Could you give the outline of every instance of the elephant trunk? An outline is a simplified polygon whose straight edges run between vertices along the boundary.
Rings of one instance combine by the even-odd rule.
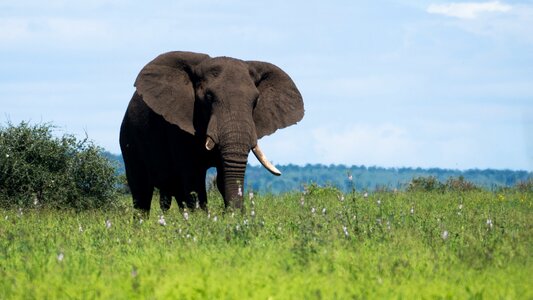
[[[222,160],[222,174],[223,182],[219,182],[223,185],[223,195],[226,206],[235,209],[243,209],[244,180],[245,172],[249,153],[251,148],[256,144],[257,140],[255,132],[255,127],[252,120],[241,119],[237,118],[231,118],[234,122],[228,122],[219,125],[219,130],[218,135],[220,139],[219,147]]]
[[[242,145],[239,147],[234,147],[234,145],[225,149],[221,149],[222,160],[223,186],[224,184],[223,194],[225,205],[235,209],[243,209],[243,199],[244,179],[247,162],[249,147]]]

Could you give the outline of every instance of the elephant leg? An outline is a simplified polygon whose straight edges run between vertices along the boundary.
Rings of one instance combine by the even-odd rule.
[[[148,218],[150,210],[152,197],[154,188],[153,184],[149,181],[146,175],[148,173],[141,166],[133,164],[128,164],[126,168],[126,174],[133,200],[133,208],[138,212],[134,214],[134,218]]]
[[[203,171],[199,171],[189,175],[184,178],[181,196],[179,197],[184,206],[192,210],[197,208],[197,206],[205,211],[207,208],[207,194],[205,186],[205,178],[206,172],[204,169]]]
[[[140,185],[130,186],[132,194],[133,200],[133,207],[139,212],[138,216],[133,216],[135,217],[148,218],[149,216],[153,191],[154,187],[146,184],[144,185]]]
[[[164,212],[170,209],[171,205],[172,196],[169,192],[164,190],[160,190],[160,207],[163,212]]]

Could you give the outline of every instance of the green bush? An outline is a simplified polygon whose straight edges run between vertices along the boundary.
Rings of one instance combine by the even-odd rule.
[[[412,179],[407,188],[407,191],[413,192],[416,191],[422,191],[427,192],[436,191],[443,192],[445,188],[445,185],[440,182],[436,177],[430,176],[428,177],[417,177]]]
[[[23,121],[17,126],[8,123],[6,128],[0,127],[0,207],[10,207],[15,206],[22,207],[43,206],[57,208],[73,208],[77,209],[100,208],[113,204],[116,200],[116,187],[117,182],[114,165],[101,155],[102,149],[87,140],[78,141],[74,136],[66,134],[59,138],[53,136],[52,131],[54,127],[49,124],[31,125]]]
[[[480,188],[473,183],[469,181],[465,180],[464,176],[454,177],[449,177],[445,183],[440,182],[436,177],[431,176],[427,177],[417,177],[412,179],[407,188],[407,191],[413,192],[415,191],[428,192],[432,192],[434,191],[443,193],[446,192],[463,192],[480,190]]]
[[[456,178],[451,177],[446,181],[445,186],[448,191],[455,191],[462,192],[479,190],[480,188],[471,182],[466,180],[465,180],[463,176],[458,176],[460,177]]]

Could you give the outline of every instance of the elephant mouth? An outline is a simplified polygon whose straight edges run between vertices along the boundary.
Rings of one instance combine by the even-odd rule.
[[[270,162],[259,146],[259,144],[256,144],[251,150],[255,156],[263,166],[264,167],[275,176],[280,176],[281,172]],[[216,144],[212,138],[208,136],[207,136],[206,140],[205,147],[208,151],[212,150],[215,146]]]

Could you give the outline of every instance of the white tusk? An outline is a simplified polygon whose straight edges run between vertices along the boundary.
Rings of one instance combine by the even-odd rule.
[[[206,142],[205,145],[206,149],[209,151],[213,149],[215,145],[215,143],[211,137],[207,136]]]
[[[280,176],[281,172],[271,163],[268,160],[261,150],[258,144],[256,146],[252,148],[252,151],[256,157],[266,169],[276,176]]]

